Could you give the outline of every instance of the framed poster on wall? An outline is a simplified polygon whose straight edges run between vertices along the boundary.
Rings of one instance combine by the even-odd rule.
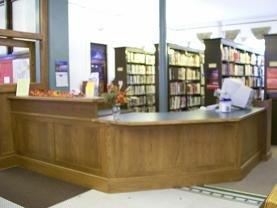
[[[99,89],[98,87],[99,92],[98,93],[100,94],[107,91],[107,46],[103,44],[93,43],[91,43],[91,73],[99,73]]]

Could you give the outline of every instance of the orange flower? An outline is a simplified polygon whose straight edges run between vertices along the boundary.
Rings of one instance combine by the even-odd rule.
[[[103,94],[103,95],[107,102],[111,103],[113,105],[122,105],[127,103],[127,99],[126,92],[120,90],[119,86],[116,85],[112,83],[113,84],[111,84],[107,86],[107,90],[108,92]]]

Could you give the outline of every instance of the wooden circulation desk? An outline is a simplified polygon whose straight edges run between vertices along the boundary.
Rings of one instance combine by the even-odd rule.
[[[189,185],[212,183],[226,181],[238,180],[245,176],[261,159],[266,153],[265,125],[266,111],[262,108],[254,108],[250,110],[241,110],[226,114],[198,110],[189,112],[167,113],[130,113],[120,115],[119,120],[114,121],[112,116],[97,117],[97,106],[103,100],[59,100],[32,98],[14,98],[10,99],[14,139],[15,145],[14,165],[20,166],[50,176],[107,192],[117,192],[160,188],[179,187]]]

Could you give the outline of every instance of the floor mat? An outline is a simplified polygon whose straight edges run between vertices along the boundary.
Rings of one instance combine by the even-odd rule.
[[[80,194],[88,190],[88,189],[65,182],[48,177],[37,173],[20,168],[16,167],[0,171],[0,196],[10,201],[25,207],[32,208],[43,208],[48,207],[75,196]]]

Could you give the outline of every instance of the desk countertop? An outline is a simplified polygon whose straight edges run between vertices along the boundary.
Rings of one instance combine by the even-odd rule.
[[[157,125],[167,125],[195,123],[205,123],[228,122],[232,122],[241,120],[264,110],[266,110],[263,108],[254,107],[250,109],[240,110],[235,110],[229,113],[222,113],[217,111],[197,110],[190,111],[186,112],[171,112],[149,113],[133,113],[121,114],[117,120],[113,120],[113,116],[106,116],[95,119],[99,122],[104,123],[108,123],[116,125],[133,126]]]

